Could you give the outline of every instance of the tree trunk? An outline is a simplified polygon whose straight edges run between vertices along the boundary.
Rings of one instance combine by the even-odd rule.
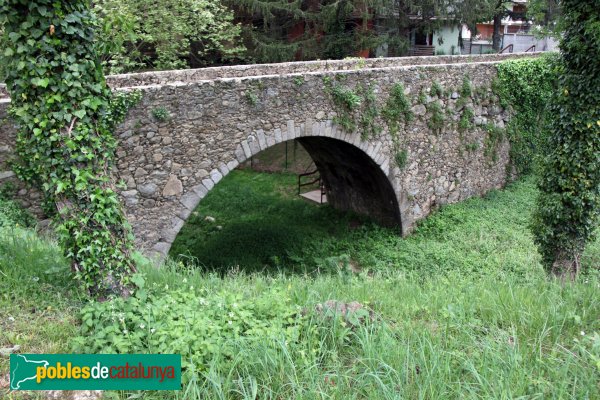
[[[557,256],[552,266],[552,274],[557,277],[563,282],[570,281],[574,281],[579,273],[581,268],[580,262],[581,254],[576,252],[572,253],[560,252]]]
[[[499,13],[494,16],[493,21],[493,37],[492,48],[497,52],[501,50],[500,45],[501,47],[501,36],[500,32],[503,14],[504,13]]]

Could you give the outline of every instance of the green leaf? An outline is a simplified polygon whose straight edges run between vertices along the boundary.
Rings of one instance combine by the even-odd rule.
[[[73,115],[74,115],[80,119],[81,119],[86,116],[86,111],[84,110],[76,110],[78,111],[73,111]]]

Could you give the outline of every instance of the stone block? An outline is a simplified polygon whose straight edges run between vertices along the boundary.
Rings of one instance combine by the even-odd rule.
[[[203,184],[199,184],[191,188],[191,190],[195,192],[200,198],[202,198],[208,193],[209,189]]]
[[[252,154],[248,141],[245,140],[241,143],[244,153],[246,159],[250,158],[252,155]],[[244,160],[240,160],[240,158],[238,158],[238,160],[240,163],[246,161]],[[237,153],[236,154],[237,156]]]
[[[214,183],[211,179],[207,178],[202,181],[203,186],[209,191],[214,187]]]
[[[267,148],[267,144],[265,134],[263,130],[262,129],[257,131],[258,145],[259,143],[260,150],[263,150]]]
[[[235,169],[239,166],[240,162],[239,164],[238,160],[233,160],[228,163],[227,164],[227,168],[231,171]]]
[[[196,192],[192,191],[189,192],[182,196],[180,200],[181,204],[189,210],[194,210],[198,204],[201,198],[200,197]]]
[[[282,136],[282,132],[280,128],[276,128],[274,132],[275,142],[277,143],[281,143],[283,140]]]
[[[212,180],[215,184],[219,183],[219,182],[223,177],[222,173],[219,170],[215,169],[210,172],[210,176]]]

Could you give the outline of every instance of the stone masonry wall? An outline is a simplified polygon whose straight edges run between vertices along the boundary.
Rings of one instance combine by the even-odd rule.
[[[371,162],[352,165],[352,160],[344,160],[354,175],[343,179],[367,181],[369,176],[385,177],[396,198],[384,199],[397,207],[403,235],[409,233],[417,220],[425,217],[437,206],[483,194],[506,183],[509,147],[506,137],[498,134],[510,118],[490,88],[496,73],[495,63],[510,57],[496,56],[490,57],[451,58],[453,63],[430,65],[395,65],[397,59],[367,60],[368,65],[392,65],[381,68],[360,68],[210,79],[176,79],[179,75],[212,74],[203,70],[168,73],[144,74],[143,78],[128,76],[111,78],[111,82],[122,79],[143,92],[142,102],[131,111],[116,133],[120,143],[117,154],[116,178],[124,182],[125,187],[121,192],[127,216],[133,227],[138,246],[149,253],[167,254],[171,244],[187,218],[203,197],[228,173],[251,156],[277,143],[296,138],[328,137],[335,140],[309,143],[316,153],[323,153],[317,146],[334,146],[341,141],[360,149]],[[402,81],[416,119],[401,127],[398,137],[403,149],[407,151],[407,163],[401,168],[395,163],[391,136],[384,122],[379,118],[375,121],[384,129],[380,135],[363,141],[359,132],[346,132],[332,121],[339,113],[324,85],[326,75],[350,89],[370,86],[376,94],[378,110],[382,109],[394,84]],[[2,165],[11,156],[15,133],[14,125],[5,119],[0,128],[0,183],[15,179]],[[444,116],[444,128],[433,133],[430,123],[434,103],[438,103]],[[473,126],[465,130],[458,127],[464,106],[474,110]],[[39,199],[33,190],[21,189],[18,197],[28,206],[34,206]],[[465,77],[469,78],[476,95],[461,100],[460,89]],[[279,70],[282,65],[228,68],[244,70],[258,69],[261,75],[270,69]],[[428,95],[434,81],[439,83],[446,93],[441,97]],[[313,63],[297,63],[285,67],[295,71],[313,68]],[[342,195],[348,198],[338,204],[349,204],[360,190],[352,192],[351,188]],[[156,119],[157,110],[167,111],[169,118],[163,122]],[[6,115],[8,100],[0,100],[0,118]],[[432,62],[434,58],[418,57],[413,62]],[[327,172],[334,179],[338,172],[330,165]],[[387,185],[379,179],[372,179],[379,185]],[[411,63],[411,58],[404,58],[401,63]],[[451,57],[434,57],[440,60]]]

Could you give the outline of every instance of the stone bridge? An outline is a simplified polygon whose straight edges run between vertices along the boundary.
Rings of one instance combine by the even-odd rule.
[[[144,251],[166,255],[177,234],[200,201],[229,172],[259,152],[283,141],[298,140],[312,157],[324,180],[330,204],[336,208],[366,214],[383,224],[398,227],[400,234],[407,235],[418,221],[440,205],[457,202],[503,186],[510,175],[508,141],[502,131],[510,115],[501,107],[492,87],[498,62],[524,55],[489,55],[485,56],[451,56],[329,61],[242,66],[131,74],[107,77],[113,90],[142,90],[142,102],[133,109],[116,133],[120,142],[117,154],[116,178],[124,183],[121,195],[138,244]],[[397,134],[381,116],[395,83],[402,83],[414,118],[409,122],[399,123]],[[14,174],[3,165],[12,155],[15,127],[6,119],[0,128],[0,183],[15,180]],[[35,209],[40,194],[21,185],[18,196],[25,206]],[[10,100],[2,87],[0,118],[5,117]],[[351,111],[344,105],[349,95],[362,102]],[[462,87],[469,82],[473,90]]]

